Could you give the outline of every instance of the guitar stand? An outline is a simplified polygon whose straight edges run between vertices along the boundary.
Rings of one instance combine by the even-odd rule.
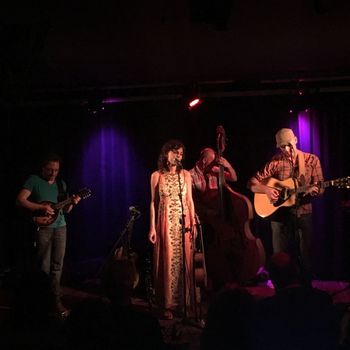
[[[130,250],[130,246],[131,234],[133,227],[134,223],[141,215],[141,213],[137,212],[131,212],[131,215],[124,228],[121,232],[119,237],[113,246],[111,250],[107,256],[104,263],[102,265],[98,271],[96,277],[100,277],[105,268],[111,260],[116,253],[117,248],[121,245],[120,244],[124,239],[127,233],[126,242],[126,243],[122,244],[122,246],[126,245],[128,249],[128,251]]]

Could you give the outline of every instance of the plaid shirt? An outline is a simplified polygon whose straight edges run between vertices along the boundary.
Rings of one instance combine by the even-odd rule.
[[[293,164],[290,159],[287,158],[281,153],[274,156],[262,169],[257,172],[254,176],[259,182],[270,177],[273,177],[281,181],[285,180],[292,177],[299,179],[298,160]],[[303,185],[309,185],[324,180],[320,160],[316,155],[308,153],[302,152],[304,154],[305,164],[305,176]],[[298,213],[299,215],[312,213],[312,205],[310,196],[306,196],[302,198],[298,207]]]
[[[191,175],[192,179],[193,190],[203,193],[207,191],[208,190],[213,190],[218,189],[218,185],[219,167],[217,166],[212,167],[210,171],[204,174],[202,170],[196,165],[195,167],[190,170],[189,171]],[[226,172],[224,172],[225,178],[229,177],[229,174]]]

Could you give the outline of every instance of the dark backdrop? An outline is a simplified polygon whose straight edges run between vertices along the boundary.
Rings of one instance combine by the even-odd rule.
[[[221,97],[206,100],[197,109],[189,111],[181,100],[134,102],[108,104],[94,114],[85,107],[69,102],[59,104],[52,102],[21,105],[14,103],[3,106],[4,123],[3,136],[7,165],[4,174],[4,184],[7,190],[5,229],[1,238],[2,254],[2,264],[13,266],[18,258],[21,242],[26,239],[16,230],[18,217],[14,205],[15,197],[27,175],[37,170],[37,162],[43,152],[51,150],[63,156],[62,174],[72,193],[83,187],[90,187],[93,195],[84,201],[68,216],[69,230],[66,264],[78,273],[93,273],[110,251],[124,227],[129,217],[129,206],[138,205],[142,214],[135,224],[133,232],[133,246],[142,253],[150,250],[147,241],[148,226],[149,180],[151,172],[155,170],[159,151],[163,143],[172,138],[179,138],[187,146],[184,167],[188,169],[193,166],[201,149],[206,146],[216,147],[216,126],[222,124],[226,130],[228,141],[224,155],[238,171],[238,182],[232,186],[235,190],[253,199],[252,195],[246,188],[247,179],[275,152],[275,131],[296,122],[298,108],[312,108],[319,127],[321,146],[320,158],[323,165],[326,180],[349,175],[348,135],[350,103],[348,94],[333,93],[321,95],[304,100],[305,105],[297,104],[294,98],[287,95],[277,96]],[[349,234],[349,193],[346,189],[328,189],[323,197],[315,201],[315,239],[314,248],[315,266],[320,279],[349,279],[349,263],[350,243]],[[266,221],[254,216],[252,223],[252,231],[263,240],[267,254],[271,252],[270,232]]]

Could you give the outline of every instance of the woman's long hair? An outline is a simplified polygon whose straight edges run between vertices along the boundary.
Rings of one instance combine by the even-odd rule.
[[[158,160],[158,170],[163,173],[167,171],[169,171],[168,158],[168,152],[171,151],[177,150],[181,148],[183,149],[183,158],[184,160],[185,151],[185,147],[181,141],[174,139],[167,142],[162,146],[160,154]]]

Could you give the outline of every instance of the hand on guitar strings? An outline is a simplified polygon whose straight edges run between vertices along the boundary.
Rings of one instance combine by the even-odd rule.
[[[303,194],[303,198],[304,197],[307,195],[313,196],[317,196],[320,192],[320,187],[316,184],[311,185]]]
[[[279,198],[280,194],[280,191],[277,189],[273,187],[266,186],[265,194],[266,194],[269,199],[271,203],[275,203]]]
[[[40,210],[44,215],[48,216],[55,215],[55,211],[52,207],[51,204],[47,203],[42,203],[44,204],[40,204]]]

